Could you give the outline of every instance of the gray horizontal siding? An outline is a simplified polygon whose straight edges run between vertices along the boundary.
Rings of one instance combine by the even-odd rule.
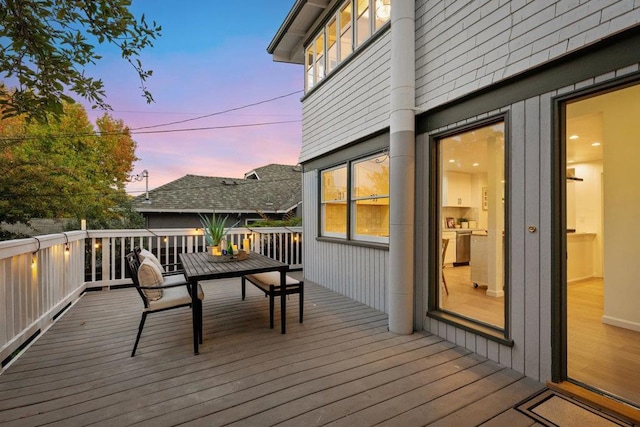
[[[638,24],[640,20],[640,3],[631,1],[586,2],[541,0],[533,2],[521,0],[517,1],[492,0],[487,2],[445,2],[433,0],[417,1],[416,12],[416,105],[424,110],[432,108],[556,58],[595,42],[609,35]]]
[[[331,75],[303,100],[303,141],[300,158],[301,162],[307,161],[388,126],[389,113],[390,59],[390,30],[375,40],[343,67]]]
[[[305,259],[304,270],[305,278],[376,309],[386,312],[386,289],[388,262],[388,251],[379,249],[320,241],[316,239],[318,235],[317,228],[319,211],[317,206],[318,194],[317,171],[310,171],[303,174],[304,202],[304,253],[309,254]]]

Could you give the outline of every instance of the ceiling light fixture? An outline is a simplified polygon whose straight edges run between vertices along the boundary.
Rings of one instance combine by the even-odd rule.
[[[572,135],[568,137],[570,138],[568,139],[572,140],[579,139],[579,136],[575,134]]]
[[[600,146],[602,144],[599,142],[593,142],[591,145],[594,147]]]
[[[479,166],[479,163],[473,163],[472,166],[475,167]]]

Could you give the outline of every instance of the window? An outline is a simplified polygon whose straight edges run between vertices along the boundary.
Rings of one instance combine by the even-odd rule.
[[[356,160],[321,172],[321,236],[335,237],[353,240],[387,243],[389,234],[389,157],[385,154],[378,154],[374,156]]]
[[[351,3],[349,0],[341,9],[339,14],[340,26],[340,61],[342,61],[348,57],[353,51],[353,38],[351,30],[352,28],[352,10]]]
[[[322,235],[326,236],[346,238],[347,225],[347,168],[346,165],[321,172],[321,183]]]
[[[306,75],[305,82],[307,92],[328,74],[337,67],[339,63],[345,60],[354,52],[354,39],[356,46],[360,46],[369,39],[374,32],[382,28],[390,20],[391,6],[391,0],[346,0],[340,6],[335,14],[330,17],[327,23],[305,48],[305,71]],[[372,10],[374,15],[372,19]]]
[[[315,77],[314,82],[318,82],[323,78],[325,74],[324,61],[324,31],[317,36],[315,43]]]
[[[436,243],[437,251],[439,282],[434,285],[437,297],[437,309],[497,330],[505,330],[505,305],[504,301],[505,277],[505,126],[504,121],[494,121],[471,129],[447,134],[435,139],[438,160],[436,178],[438,190],[437,221]]]
[[[315,65],[314,57],[313,44],[306,49],[305,61],[306,77],[305,81],[307,90],[314,86],[314,63]]]
[[[391,8],[390,4],[392,0],[375,0],[375,12],[376,16],[375,25],[375,29],[376,31],[382,27],[390,18]]]
[[[370,15],[369,0],[356,0],[356,27],[357,29],[356,46],[360,46],[362,43],[368,39],[371,33],[370,22]]]
[[[352,202],[354,239],[365,240],[388,241],[389,231],[389,161],[388,156],[384,155],[359,161],[353,163],[352,172],[353,179]]]
[[[337,48],[338,50],[337,37],[337,26],[336,17],[330,21],[327,27],[327,72],[329,72],[337,66],[338,62],[338,55]]]

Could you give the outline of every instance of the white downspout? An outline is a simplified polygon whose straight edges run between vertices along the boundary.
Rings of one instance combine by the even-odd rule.
[[[414,304],[414,240],[415,172],[415,0],[394,0],[392,4],[391,19],[391,76],[390,99],[390,220],[388,297],[389,331],[400,334],[413,334]]]

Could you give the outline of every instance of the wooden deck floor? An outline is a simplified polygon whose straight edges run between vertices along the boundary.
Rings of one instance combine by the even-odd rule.
[[[250,285],[247,300],[241,302],[239,279],[204,283],[204,343],[199,356],[193,356],[189,309],[182,309],[149,316],[135,358],[130,357],[142,303],[132,288],[87,293],[0,376],[0,426],[62,425],[101,425],[120,426],[138,424],[156,427],[180,424],[205,425],[363,426],[368,425],[410,426],[418,425],[465,426],[528,426],[537,424],[511,407],[542,388],[541,384],[425,332],[402,337],[387,331],[387,315],[311,283],[305,283],[305,324],[297,323],[297,295],[289,297],[287,335],[268,328],[268,300]]]

